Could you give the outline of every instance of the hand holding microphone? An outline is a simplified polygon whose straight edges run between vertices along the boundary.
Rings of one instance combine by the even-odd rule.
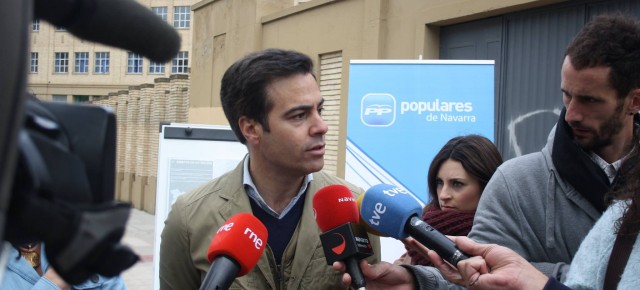
[[[420,205],[409,192],[405,190],[392,185],[380,184],[370,188],[364,195],[360,209],[360,213],[364,221],[373,229],[380,232],[384,235],[399,239],[403,239],[410,236],[428,248],[433,250],[446,261],[455,267],[459,261],[470,257],[459,250],[451,240],[428,224],[421,220],[422,207]]]
[[[332,265],[335,261],[344,261],[347,271],[352,278],[352,284],[355,289],[364,289],[365,285],[365,280],[359,265],[359,261],[372,255],[373,253],[372,247],[365,229],[362,225],[358,224],[359,220],[359,215],[356,201],[351,192],[346,186],[340,185],[331,185],[321,189],[314,195],[313,202],[313,207],[316,220],[321,231],[323,232],[320,237],[328,265]]]
[[[201,290],[208,289],[228,289],[235,278],[245,275],[255,266],[266,247],[268,235],[266,227],[254,216],[248,213],[239,213],[228,220],[217,232],[212,240],[207,253],[208,259],[212,264],[200,288]]]

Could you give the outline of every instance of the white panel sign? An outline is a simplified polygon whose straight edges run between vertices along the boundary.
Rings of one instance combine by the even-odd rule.
[[[159,254],[161,234],[167,217],[172,205],[179,196],[235,168],[247,153],[246,146],[240,143],[236,138],[229,126],[204,125],[173,123],[161,126],[159,135],[158,167],[156,201],[154,247],[154,290],[159,289]]]

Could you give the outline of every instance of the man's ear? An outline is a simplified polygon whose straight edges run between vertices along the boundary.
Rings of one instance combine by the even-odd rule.
[[[628,109],[631,114],[635,114],[639,112],[640,110],[640,88],[636,88],[631,90],[631,95],[630,93],[631,100],[629,104],[629,108]]]
[[[254,144],[259,142],[262,131],[262,126],[256,120],[249,118],[245,116],[241,116],[238,121],[240,130],[243,135],[247,141],[247,143],[252,143]]]

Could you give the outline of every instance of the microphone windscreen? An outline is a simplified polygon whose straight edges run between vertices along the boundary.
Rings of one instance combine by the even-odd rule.
[[[325,232],[349,222],[354,223],[358,223],[359,219],[359,215],[355,199],[349,188],[343,185],[329,185],[317,191],[313,198],[313,208],[316,221],[321,231]]]
[[[365,228],[367,232],[378,236],[385,237],[387,236],[384,234],[374,229],[365,222],[362,215],[360,213],[359,224],[361,225]],[[356,202],[359,213],[360,212],[361,204],[362,206],[362,201],[366,193],[362,193],[356,198]]]
[[[416,214],[420,218],[422,211],[422,207],[414,198],[412,194],[406,190],[393,185],[384,184],[380,184],[372,187],[365,192],[360,209],[360,213],[363,219],[370,227],[386,236],[392,237],[398,239],[402,239],[408,236],[404,228],[410,218]]]
[[[238,274],[238,277],[245,275],[255,266],[266,247],[268,236],[267,228],[254,216],[248,213],[239,213],[230,218],[217,232],[213,238],[209,247],[207,256],[210,263],[217,257],[223,254],[239,263],[241,268]]]
[[[45,20],[57,26],[62,26],[77,37],[87,40],[121,48],[138,53],[156,62],[167,62],[176,56],[180,48],[181,39],[177,31],[148,8],[133,0],[34,0],[34,17]]]

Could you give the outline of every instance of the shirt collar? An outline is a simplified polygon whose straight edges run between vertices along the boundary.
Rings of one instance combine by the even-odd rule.
[[[276,218],[281,219],[290,211],[302,195],[307,189],[309,184],[313,180],[313,176],[311,173],[306,176],[297,194],[291,201],[283,211],[279,214],[275,211],[268,205],[266,203],[258,191],[255,185],[249,172],[249,155],[247,155],[244,160],[243,169],[243,183],[245,190],[247,194],[253,201],[257,203],[260,208],[271,215]]]
[[[598,155],[592,151],[589,151],[589,155],[592,160],[603,170],[609,179],[611,184],[615,178],[615,177],[623,162],[630,157],[632,153],[636,150],[635,145],[626,155],[610,164]]]

